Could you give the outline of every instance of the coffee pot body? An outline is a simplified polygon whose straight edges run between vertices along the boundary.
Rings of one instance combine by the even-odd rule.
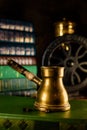
[[[31,72],[27,70],[23,67],[14,61],[13,60],[9,60],[8,63],[9,67],[10,66],[17,71],[25,76],[25,77],[34,82],[38,85],[40,86],[37,92],[36,100],[34,104],[35,108],[41,111],[49,112],[52,111],[65,111],[70,110],[70,105],[68,99],[68,94],[63,83],[64,69],[64,67],[56,66],[42,66],[41,69],[41,73],[42,79],[41,79],[35,75]]]

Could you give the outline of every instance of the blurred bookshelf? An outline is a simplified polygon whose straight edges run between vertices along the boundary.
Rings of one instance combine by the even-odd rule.
[[[0,94],[4,95],[18,95],[31,96],[36,94],[37,90],[37,85],[31,81],[30,81],[20,74],[8,66],[7,63],[8,59],[12,59],[30,71],[36,75],[37,75],[37,68],[36,51],[35,36],[35,32],[34,28],[33,23],[29,22],[18,21],[6,19],[0,19]]]

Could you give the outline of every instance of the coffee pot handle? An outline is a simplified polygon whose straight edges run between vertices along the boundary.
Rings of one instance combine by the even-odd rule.
[[[40,86],[42,81],[41,79],[28,70],[13,60],[12,59],[8,59],[7,64],[12,68],[18,72],[23,75],[28,79],[34,82],[38,85]]]

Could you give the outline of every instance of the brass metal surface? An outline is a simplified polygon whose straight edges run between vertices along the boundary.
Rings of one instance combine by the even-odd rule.
[[[65,111],[70,109],[70,105],[68,101],[68,95],[63,84],[62,77],[63,79],[64,71],[64,67],[60,67],[56,66],[44,67],[45,66],[41,67],[42,81],[42,82],[37,94],[37,98],[35,103],[35,107],[40,110],[43,111],[47,112],[52,111]]]
[[[54,24],[55,30],[55,37],[62,36],[65,34],[73,34],[75,32],[75,28],[76,24],[74,22],[66,20],[66,18],[65,18],[61,21],[59,21]]]
[[[54,66],[47,66],[49,67],[43,66],[41,67],[41,71],[42,79],[39,78],[33,74],[29,71],[24,68],[20,65],[14,61],[13,60],[9,60],[8,63],[8,65],[12,67],[14,69],[22,74],[27,78],[32,81],[36,83],[41,86],[40,87],[39,90],[38,89],[36,100],[34,104],[35,108],[41,111],[49,112],[50,111],[65,111],[70,109],[70,105],[68,101],[68,95],[65,89],[62,78],[63,78],[64,72],[64,67]]]

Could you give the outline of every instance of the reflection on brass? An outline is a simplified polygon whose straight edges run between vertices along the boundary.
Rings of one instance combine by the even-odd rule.
[[[64,86],[63,83],[62,79],[64,74],[64,67],[52,66],[48,67],[42,66],[41,69],[41,74],[43,79],[41,85],[41,87],[39,89],[37,94],[37,98],[35,104],[36,108],[42,111],[47,111],[45,112],[54,111],[65,111],[70,109],[70,105],[68,101],[68,96]]]
[[[76,24],[74,22],[70,21],[69,21],[64,18],[62,21],[59,21],[54,24],[55,30],[55,37],[59,36],[63,36],[65,34],[73,34],[75,32],[75,28]]]
[[[70,109],[70,105],[68,101],[68,95],[66,91],[62,80],[64,73],[64,67],[53,66],[45,67],[47,66],[42,66],[41,69],[42,80],[30,72],[14,61],[13,60],[9,60],[8,63],[9,67],[10,66],[19,72],[27,77],[28,79],[36,83],[41,86],[40,87],[39,90],[38,89],[36,100],[34,105],[37,110],[38,108],[38,110],[47,112],[54,111],[66,111]],[[22,73],[18,70],[21,70],[21,68],[23,69]]]
[[[66,51],[69,51],[70,50],[68,45],[67,45],[63,43],[61,44],[62,48]]]

